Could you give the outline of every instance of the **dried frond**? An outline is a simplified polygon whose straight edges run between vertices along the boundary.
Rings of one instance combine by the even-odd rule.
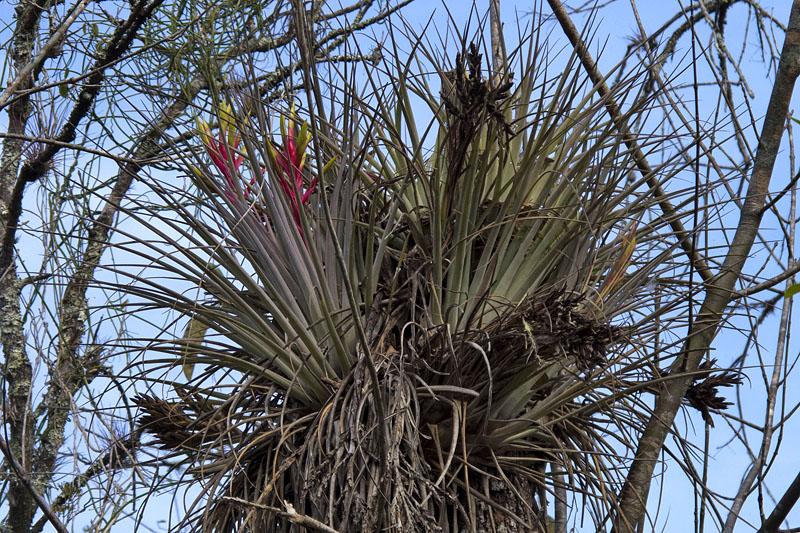
[[[719,395],[719,387],[730,387],[742,384],[742,376],[739,372],[730,370],[717,370],[715,375],[714,367],[716,359],[703,362],[697,369],[698,376],[694,378],[687,391],[683,401],[700,412],[704,421],[714,428],[714,423],[709,410],[725,410],[734,403],[725,400],[725,398]]]

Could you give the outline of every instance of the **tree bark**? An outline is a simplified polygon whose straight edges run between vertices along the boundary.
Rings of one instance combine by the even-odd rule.
[[[25,350],[25,339],[20,307],[21,283],[17,276],[16,265],[10,262],[0,268],[0,335],[5,363],[3,370],[5,403],[3,407],[4,422],[9,425],[8,444],[9,455],[17,459],[20,466],[26,474],[30,472],[33,449],[34,420],[29,414],[32,373],[32,367]],[[23,151],[22,139],[5,138],[3,142],[3,150],[0,164],[0,243],[12,238],[16,230],[16,221],[12,221],[12,196]],[[31,61],[39,23],[49,2],[22,1],[15,8],[16,25],[9,53],[15,69],[19,74]],[[12,475],[8,492],[9,511],[7,524],[12,532],[26,532],[36,509],[36,504],[21,477]],[[23,135],[31,112],[30,95],[23,92],[7,105],[8,123],[8,133]],[[38,73],[35,69],[18,82],[19,91],[31,88]],[[10,458],[3,461],[7,470],[12,471]]]

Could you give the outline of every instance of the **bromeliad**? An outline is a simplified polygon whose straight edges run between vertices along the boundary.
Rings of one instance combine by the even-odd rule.
[[[219,118],[219,131],[218,140],[213,137],[208,123],[198,118],[197,120],[199,132],[207,153],[216,167],[225,179],[227,185],[231,192],[225,191],[229,199],[236,201],[232,192],[234,188],[234,179],[244,158],[238,151],[238,147],[241,141],[241,137],[236,128],[233,120],[232,107],[224,102],[220,107]],[[249,186],[245,192],[245,198],[249,195]]]
[[[280,121],[280,128],[283,146],[279,148],[270,141],[267,142],[270,157],[277,174],[278,182],[288,198],[294,219],[302,235],[303,231],[301,225],[300,214],[300,208],[308,203],[311,194],[316,187],[317,177],[313,177],[307,190],[303,193],[303,169],[305,164],[310,137],[307,122],[303,122],[297,135],[295,137],[294,108],[290,109],[288,126],[283,115]]]
[[[289,114],[288,124],[283,116],[280,121],[281,145],[277,145],[268,139],[266,143],[274,174],[281,189],[286,196],[295,223],[301,235],[305,239],[300,216],[300,209],[308,203],[317,183],[317,176],[312,178],[308,188],[303,192],[303,174],[310,138],[308,124],[304,121],[296,133],[293,106]],[[208,123],[201,119],[197,120],[199,131],[206,151],[213,163],[225,180],[225,194],[232,202],[236,202],[235,181],[239,175],[239,169],[244,159],[239,150],[241,136],[235,126],[232,107],[225,103],[220,106],[219,119],[219,133],[216,139],[212,134]],[[254,177],[245,187],[243,193],[245,199],[249,199],[256,181]],[[195,169],[195,174],[202,178],[202,174]]]

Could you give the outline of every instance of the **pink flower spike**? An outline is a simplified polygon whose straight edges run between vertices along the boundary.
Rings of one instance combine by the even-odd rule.
[[[215,166],[225,179],[227,184],[232,189],[234,185],[232,171],[237,172],[245,157],[236,153],[235,150],[238,146],[240,138],[237,134],[235,141],[235,145],[231,147],[222,140],[218,141],[209,137],[204,139],[204,143],[206,151]],[[223,138],[223,132],[220,132],[220,137]]]
[[[307,189],[304,191],[304,181],[303,170],[305,165],[310,137],[307,123],[303,122],[297,131],[295,127],[295,121],[294,108],[287,114],[280,117],[280,133],[282,145],[280,147],[268,140],[266,144],[275,173],[274,180],[278,183],[286,198],[294,221],[302,238],[306,241],[302,225],[300,210],[309,203],[311,195],[316,188],[317,178],[313,177]]]
[[[310,198],[311,193],[313,192],[317,183],[317,177],[315,176],[312,180],[309,186],[309,187],[303,195],[301,201],[302,205],[307,205],[308,202]]]
[[[218,126],[216,134],[212,134],[211,129],[205,120],[197,118],[197,129],[205,150],[213,164],[224,179],[224,186],[222,190],[229,199],[234,202],[237,195],[234,192],[240,179],[238,173],[245,157],[237,151],[242,141],[241,133],[237,129],[232,106],[224,102],[219,106],[217,115],[218,121]],[[249,184],[242,182],[244,198],[248,198],[253,192],[253,187],[256,180],[252,177]]]
[[[286,154],[288,161],[294,165],[295,161],[296,151],[294,136],[294,132],[291,128],[287,133],[287,137],[285,141],[285,146]]]

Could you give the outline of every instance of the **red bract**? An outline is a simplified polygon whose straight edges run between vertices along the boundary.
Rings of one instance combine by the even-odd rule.
[[[233,187],[232,171],[236,173],[243,160],[243,156],[237,155],[234,151],[238,146],[230,147],[222,142],[218,142],[210,138],[206,146],[206,150],[215,165],[225,178],[229,186]]]
[[[299,210],[308,203],[317,183],[316,176],[311,181],[307,190],[303,191],[303,173],[310,136],[307,123],[303,122],[298,132],[295,131],[294,110],[290,111],[288,125],[282,116],[280,124],[282,146],[277,146],[267,139],[267,145],[275,177],[288,201],[294,221],[301,235],[305,241]],[[198,126],[205,149],[215,166],[224,178],[226,186],[224,192],[231,201],[236,202],[235,181],[239,175],[239,170],[244,158],[237,152],[241,139],[232,118],[232,108],[224,103],[220,108],[218,139],[212,136],[210,128],[206,122],[198,119]],[[245,185],[244,196],[247,200],[255,181],[253,177],[249,185]]]
[[[237,131],[232,116],[232,107],[227,104],[221,104],[219,115],[219,129],[218,140],[213,137],[209,126],[205,121],[198,119],[198,126],[205,149],[215,166],[223,176],[229,191],[224,191],[230,200],[235,201],[234,191],[234,179],[244,159],[238,152],[241,137]],[[249,196],[249,186],[245,192],[245,197]]]
[[[315,188],[317,181],[316,176],[312,179],[308,189],[303,193],[303,170],[306,159],[306,152],[310,139],[307,122],[303,122],[297,135],[295,134],[294,121],[294,112],[293,109],[290,113],[288,128],[283,116],[281,120],[282,147],[279,149],[268,141],[267,145],[272,162],[276,171],[278,182],[289,201],[293,217],[302,236],[303,233],[300,216],[300,209],[309,202],[310,196]]]

